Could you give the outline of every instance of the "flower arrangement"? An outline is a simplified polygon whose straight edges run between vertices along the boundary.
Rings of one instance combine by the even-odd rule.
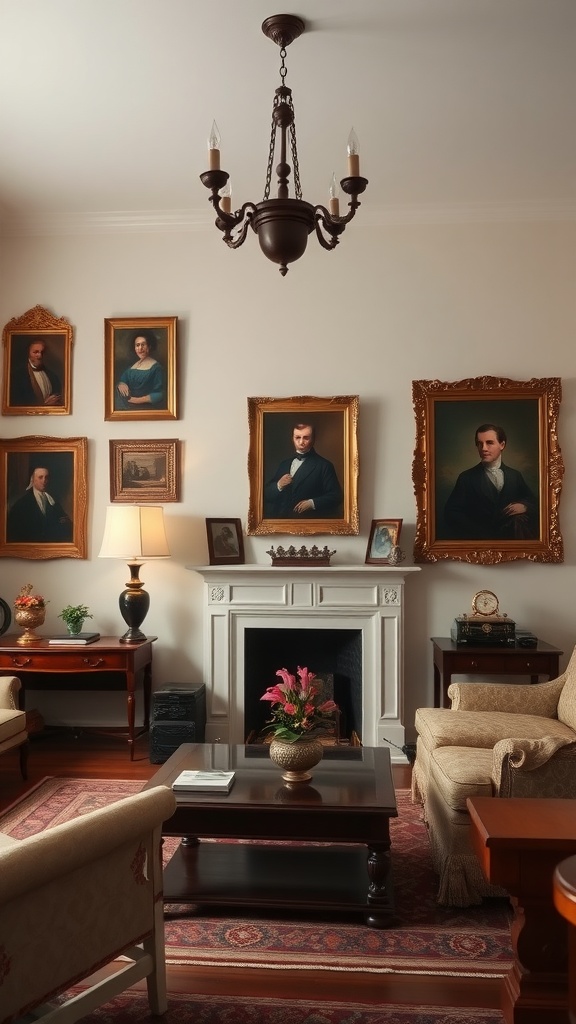
[[[14,606],[16,610],[29,609],[36,609],[45,608],[46,604],[45,599],[40,594],[32,594],[33,584],[27,584],[21,588],[19,595],[14,599]]]
[[[276,675],[282,678],[282,682],[268,688],[260,699],[272,703],[271,717],[264,731],[273,732],[276,738],[291,743],[311,734],[317,728],[324,723],[333,712],[338,710],[337,704],[331,699],[318,701],[322,688],[319,682],[314,683],[316,676],[306,668],[298,667],[297,672],[298,679],[284,668],[277,671]]]

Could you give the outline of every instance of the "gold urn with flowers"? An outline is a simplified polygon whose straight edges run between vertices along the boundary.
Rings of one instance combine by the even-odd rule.
[[[273,734],[269,752],[271,761],[283,770],[282,778],[288,783],[308,782],[312,777],[312,770],[323,758],[323,745],[317,734],[319,728],[323,725],[338,711],[338,707],[333,700],[323,698],[323,687],[315,681],[315,675],[306,668],[298,667],[296,677],[283,668],[275,672],[283,681],[268,688],[260,700],[271,702],[271,717],[264,731]]]
[[[24,627],[24,632],[17,638],[16,643],[24,645],[40,641],[41,637],[34,632],[36,628],[44,623],[46,611],[46,602],[40,594],[33,594],[33,584],[27,584],[21,588],[19,595],[14,599],[14,620],[20,626]]]

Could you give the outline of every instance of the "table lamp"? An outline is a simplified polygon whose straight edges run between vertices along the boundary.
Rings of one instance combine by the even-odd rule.
[[[121,558],[127,561],[131,576],[119,598],[120,611],[129,628],[119,641],[123,643],[138,643],[146,640],[146,635],[139,629],[149,609],[150,598],[139,578],[139,569],[142,563],[150,559],[170,557],[165,531],[162,506],[115,505],[107,507],[103,541],[98,557]]]

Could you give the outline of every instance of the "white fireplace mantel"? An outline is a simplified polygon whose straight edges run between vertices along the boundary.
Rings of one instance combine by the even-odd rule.
[[[403,612],[405,583],[410,574],[420,572],[419,567],[361,565],[277,567],[253,564],[190,567],[204,578],[204,680],[206,684],[208,709],[206,736],[208,742],[244,743],[244,635],[246,629],[354,629],[362,632],[362,666],[363,706],[362,743],[367,746],[390,745],[392,761],[406,762],[401,750],[405,742],[403,715]]]

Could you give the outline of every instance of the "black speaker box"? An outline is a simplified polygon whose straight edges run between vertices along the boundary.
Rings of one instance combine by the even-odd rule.
[[[161,688],[153,693],[150,732],[150,763],[162,763],[184,743],[201,743],[205,741],[206,712],[206,687],[204,683],[198,687],[190,689],[168,685]]]

